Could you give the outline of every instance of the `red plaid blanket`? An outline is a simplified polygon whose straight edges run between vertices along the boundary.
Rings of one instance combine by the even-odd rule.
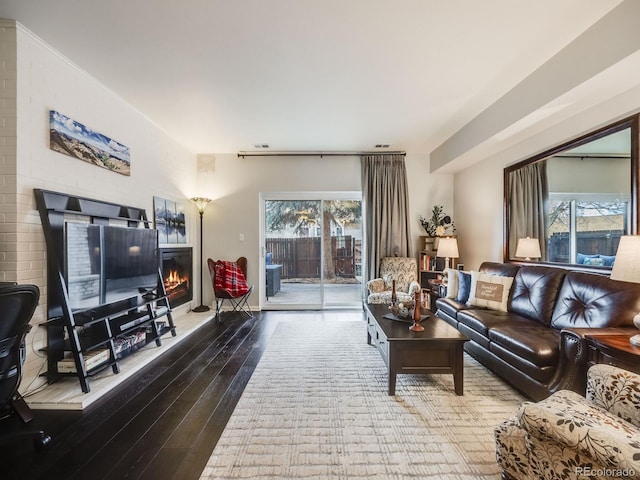
[[[215,291],[224,291],[229,294],[232,298],[239,297],[246,294],[249,290],[246,279],[242,271],[236,262],[219,260],[215,262]]]

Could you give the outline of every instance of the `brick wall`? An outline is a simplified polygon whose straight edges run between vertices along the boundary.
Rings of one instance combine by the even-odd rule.
[[[0,281],[17,281],[18,252],[17,235],[16,174],[17,140],[16,121],[17,117],[16,102],[17,62],[17,43],[15,26],[7,22],[0,22]]]
[[[46,246],[33,192],[33,188],[42,188],[146,209],[148,216],[153,216],[153,195],[181,201],[196,194],[196,157],[138,111],[35,35],[16,22],[0,18],[0,279],[35,284],[41,290],[41,302],[31,322],[34,327],[27,339],[28,351],[21,393],[32,391],[45,381],[39,376],[45,369],[46,329],[36,326],[46,319],[47,284]],[[56,110],[130,147],[132,164],[130,177],[114,173],[49,149],[49,110]],[[189,212],[187,228],[188,243],[197,227],[197,211]]]

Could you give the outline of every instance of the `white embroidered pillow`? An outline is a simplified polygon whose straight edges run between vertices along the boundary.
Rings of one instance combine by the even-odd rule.
[[[471,274],[471,286],[469,298],[467,304],[486,308],[494,310],[507,311],[507,304],[511,287],[513,283],[514,278],[505,276],[491,275],[473,271]]]
[[[451,298],[456,299],[458,294],[458,272],[454,269],[450,268],[446,269],[447,279],[447,289],[446,298]]]

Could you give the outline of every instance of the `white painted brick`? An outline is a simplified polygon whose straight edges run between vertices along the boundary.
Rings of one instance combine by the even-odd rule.
[[[0,128],[0,252],[5,256],[0,261],[0,280],[34,283],[41,289],[40,305],[32,321],[34,325],[44,321],[47,301],[46,268],[46,246],[33,194],[33,188],[42,188],[145,208],[151,218],[153,194],[174,199],[185,198],[185,192],[192,192],[196,183],[196,155],[184,149],[124,101],[69,62],[47,45],[22,30],[4,27],[0,32],[0,117],[3,122]],[[48,112],[52,107],[130,147],[132,152],[132,176],[125,177],[52,151],[48,147]],[[34,379],[36,385],[45,380],[38,377],[45,361],[30,351],[25,368],[24,386]],[[46,343],[46,332],[40,326],[29,334],[29,344],[39,348]]]

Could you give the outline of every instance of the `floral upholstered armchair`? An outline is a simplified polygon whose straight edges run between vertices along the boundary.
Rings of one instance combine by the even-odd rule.
[[[392,286],[393,279],[396,283],[396,293],[399,302],[413,302],[415,293],[420,291],[420,285],[417,280],[417,259],[409,257],[383,257],[381,260],[379,273],[381,278],[376,278],[368,281],[366,285],[369,291],[367,302],[370,304],[391,304]]]
[[[640,375],[609,365],[598,364],[591,367],[588,372],[586,398],[574,392],[562,390],[537,403],[525,402],[520,408],[517,415],[505,421],[495,429],[497,460],[503,471],[503,478],[522,479],[587,479],[640,478]]]

